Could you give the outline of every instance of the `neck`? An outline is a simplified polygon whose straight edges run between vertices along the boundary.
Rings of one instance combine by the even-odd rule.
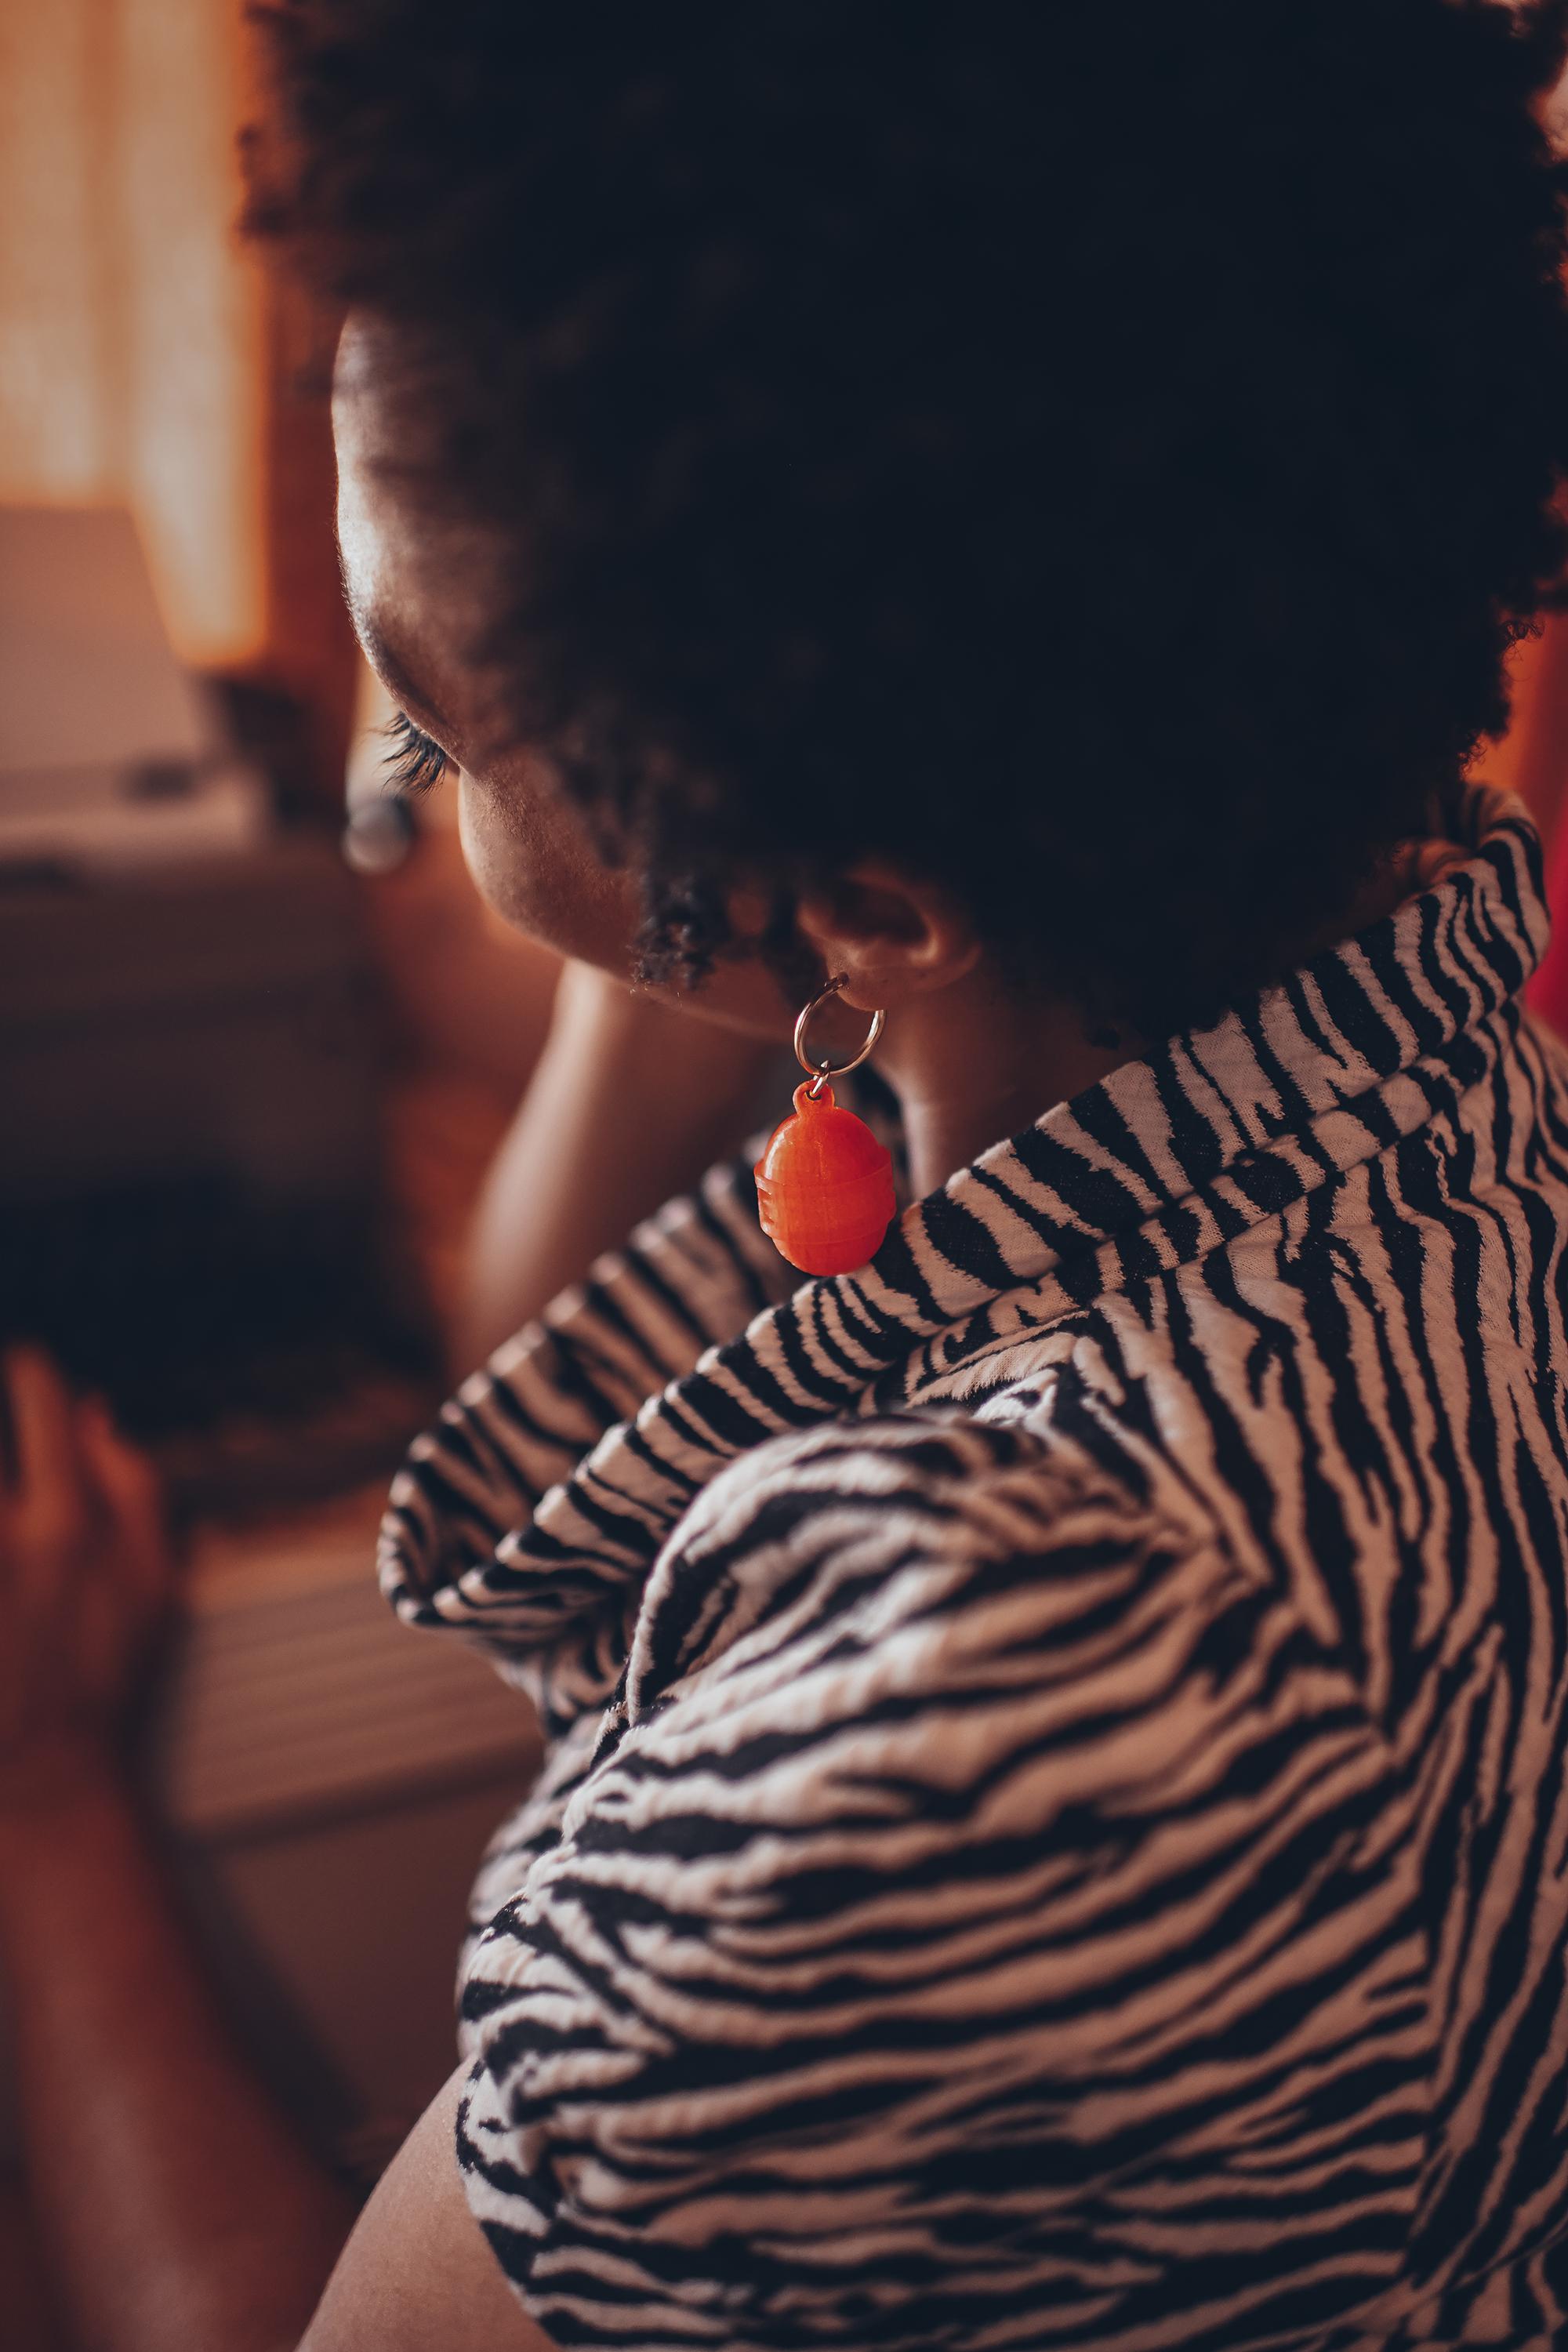
[[[1082,1012],[1064,1000],[1024,1000],[1005,989],[984,961],[945,990],[910,1001],[890,1018],[878,1063],[900,1098],[914,1197],[932,1192],[989,1148],[1037,1122],[1047,1111],[1149,1051],[1151,1041],[1130,1036],[1107,1048],[1088,1042]],[[1405,845],[1372,873],[1345,917],[1304,943],[1294,961],[1355,934],[1469,854],[1457,842],[1436,838]]]
[[[1132,1040],[1112,1048],[1092,1046],[1085,1038],[1083,1013],[1066,1003],[1020,1001],[982,970],[948,989],[900,1006],[878,1053],[879,1066],[900,1097],[915,1198],[934,1190],[992,1145],[1031,1125],[1057,1104],[1102,1078],[1143,1050]]]

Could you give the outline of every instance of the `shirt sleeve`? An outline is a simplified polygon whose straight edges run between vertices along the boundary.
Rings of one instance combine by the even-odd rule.
[[[1418,1886],[1395,1762],[1342,1665],[1259,1575],[1059,1446],[993,1424],[912,1413],[774,1440],[712,1482],[654,1569],[624,1688],[552,1846],[477,1943],[463,1997],[473,2068],[457,2147],[473,2210],[529,2311],[561,2345],[876,2347],[1037,2344],[1029,2314],[1072,2347],[1282,2341],[1367,2314],[1397,2284],[1426,2148],[1434,2051]]]
[[[532,1612],[520,1634],[510,1622],[504,1579],[494,1575],[499,1552],[514,1530],[527,1526],[546,1492],[571,1476],[610,1429],[636,1413],[649,1394],[689,1373],[709,1348],[733,1339],[759,1312],[786,1297],[796,1278],[759,1229],[750,1161],[743,1156],[713,1168],[694,1192],[668,1202],[476,1370],[416,1442],[393,1485],[381,1532],[377,1568],[384,1594],[406,1623],[426,1630],[456,1630],[489,1651],[496,1665],[532,1698],[552,1740],[605,1696],[619,1676],[640,1596],[636,1589],[612,1593],[597,1610],[575,1610],[564,1596],[560,1637],[542,1632]]]

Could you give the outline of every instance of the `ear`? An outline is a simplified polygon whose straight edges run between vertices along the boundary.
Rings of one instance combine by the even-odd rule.
[[[795,914],[802,937],[819,953],[828,972],[847,975],[841,1001],[861,1011],[895,1007],[952,985],[973,970],[984,950],[966,911],[940,887],[868,860],[800,897]]]

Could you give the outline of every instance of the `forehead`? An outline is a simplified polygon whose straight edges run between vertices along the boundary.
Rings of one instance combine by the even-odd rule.
[[[338,465],[337,532],[342,574],[350,609],[366,655],[396,698],[416,717],[439,718],[448,732],[460,732],[473,697],[473,647],[485,622],[485,551],[475,529],[442,513],[440,497],[440,404],[429,373],[391,327],[352,317],[341,339],[333,383],[332,418]]]

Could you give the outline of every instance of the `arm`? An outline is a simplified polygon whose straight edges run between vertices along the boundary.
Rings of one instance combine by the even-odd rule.
[[[379,2183],[328,2285],[300,2352],[555,2352],[552,2343],[525,2316],[471,2214],[454,2158],[458,2113],[468,2069],[457,2069],[410,2135]]]
[[[75,1405],[45,1360],[20,1353],[7,1366],[13,1463],[0,1483],[0,1953],[14,2042],[29,2192],[81,2342],[104,2352],[275,2352],[297,2339],[353,2214],[351,2199],[298,2145],[229,2042],[181,1934],[111,1761],[112,1718],[169,1591],[170,1558],[147,1465],[120,1442],[99,1408]]]
[[[487,1180],[472,1231],[467,1303],[456,1342],[463,1370],[479,1362],[668,1198],[689,1188],[714,1160],[737,1148],[751,1124],[758,1085],[780,1048],[726,1028],[675,1013],[595,970],[570,963],[562,971],[548,1042]]]
[[[35,1777],[25,1805],[13,1787],[0,1819],[0,1931],[16,2041],[18,2084],[29,2191],[81,2342],[100,2352],[280,2352],[296,2343],[354,2215],[352,2200],[296,2141],[229,2041],[168,1905],[133,1817],[110,1770],[84,1750],[57,1754],[52,1785]]]
[[[8,1615],[0,1690],[0,1951],[15,2040],[29,2196],[80,2345],[105,2352],[292,2352],[355,2221],[353,2200],[300,2145],[230,2042],[168,1902],[101,1734],[167,1587],[168,1557],[149,1474],[92,1407],[74,1407],[47,1363],[22,1355],[8,1367],[15,1468],[0,1480],[0,1599]],[[510,2294],[462,2196],[454,2152],[455,2076],[388,2170],[353,2234],[309,2340],[311,2350],[456,2352],[479,2339],[497,2352],[548,2352]]]

